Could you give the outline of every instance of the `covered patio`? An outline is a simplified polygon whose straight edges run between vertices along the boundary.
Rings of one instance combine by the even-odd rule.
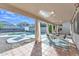
[[[49,3],[45,4],[32,4],[34,3],[30,4],[24,4],[18,3],[20,4],[0,4],[0,8],[3,9],[5,9],[15,13],[23,14],[22,15],[30,17],[35,19],[36,23],[35,21],[35,38],[33,42],[29,43],[24,45],[8,51],[4,52],[0,54],[2,56],[10,56],[8,55],[13,56],[19,55],[24,56],[31,56],[29,55],[34,56],[57,56],[59,55],[64,56],[62,55],[67,56],[71,55],[69,56],[76,55],[74,56],[78,55],[78,51],[76,46],[74,42],[73,41],[74,45],[72,44],[74,47],[70,46],[69,45],[68,49],[62,48],[63,47],[58,47],[54,45],[51,46],[51,45],[53,42],[51,40],[47,39],[43,40],[43,38],[41,38],[40,22],[42,21],[47,23],[47,27],[46,31],[47,29],[47,34],[50,34],[48,30],[48,24],[54,24],[56,26],[55,30],[57,34],[58,32],[58,25],[59,25],[65,22],[71,22],[72,20],[73,15],[75,10],[75,8],[74,4],[62,3],[64,4],[51,4],[53,3],[47,4]],[[45,12],[46,15],[44,15],[44,13],[42,14],[39,13],[42,12],[40,11]],[[52,13],[52,14],[49,13],[53,12]]]

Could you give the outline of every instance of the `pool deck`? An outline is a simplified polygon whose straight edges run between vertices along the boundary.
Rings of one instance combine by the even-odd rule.
[[[76,50],[76,48],[71,47],[70,46],[68,50],[64,50],[64,48],[56,48],[56,47],[52,45],[53,46],[50,46],[48,41],[43,41],[40,43],[36,44],[35,41],[32,42],[19,47],[6,51],[2,53],[0,53],[0,56],[78,56],[78,53],[79,51]]]
[[[53,42],[47,38],[45,37],[47,36],[43,35],[40,43],[36,44],[34,40],[34,39],[30,42],[25,42],[28,40],[24,40],[24,41],[12,44],[9,44],[5,41],[9,38],[11,37],[0,37],[0,56],[79,56],[78,52],[79,52],[74,44],[74,48],[73,45],[68,47],[67,49],[62,47],[54,46],[56,45],[52,44]],[[30,39],[29,38],[29,40],[30,40]]]

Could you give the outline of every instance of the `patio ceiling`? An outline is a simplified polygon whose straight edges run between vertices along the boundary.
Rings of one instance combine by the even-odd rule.
[[[5,8],[9,10],[14,12],[23,14],[23,15],[31,17],[36,19],[39,20],[45,21],[50,23],[61,24],[63,22],[70,21],[72,18],[75,8],[73,7],[75,7],[74,4],[70,3],[59,3],[61,4],[57,3],[44,3],[46,4],[42,3],[18,3],[20,4],[17,3],[15,4],[0,4],[0,8]],[[54,11],[54,16],[52,16],[45,18],[39,15],[40,10],[50,11],[48,12],[53,11]]]

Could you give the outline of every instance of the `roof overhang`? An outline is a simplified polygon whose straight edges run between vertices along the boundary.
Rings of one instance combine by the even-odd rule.
[[[23,3],[9,4],[2,4],[4,3],[0,4],[0,8],[9,10],[10,11],[24,15],[29,17],[34,18],[37,20],[45,21],[46,22],[50,23],[54,24],[52,23],[59,24],[60,24],[67,21],[70,21],[72,18],[74,10],[75,9],[74,4],[70,3],[40,3],[42,4],[38,3],[39,4],[35,3],[36,4],[32,3]],[[52,11],[52,9],[55,13],[55,16],[51,16],[47,18],[41,17],[39,14],[40,9],[41,10]]]

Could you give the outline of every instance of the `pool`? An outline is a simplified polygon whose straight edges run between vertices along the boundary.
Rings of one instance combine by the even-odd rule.
[[[4,33],[1,35],[0,33],[0,37],[4,37],[2,38],[6,37],[10,37],[11,38],[7,39],[7,42],[10,43],[20,42],[24,40],[28,40],[26,41],[30,40],[35,39],[35,33],[33,32],[7,32],[9,33]],[[46,38],[46,34],[44,33],[45,32],[41,33],[41,39],[42,39]]]
[[[5,34],[12,35],[19,35],[23,34],[30,35],[35,33],[32,32],[10,32]]]

